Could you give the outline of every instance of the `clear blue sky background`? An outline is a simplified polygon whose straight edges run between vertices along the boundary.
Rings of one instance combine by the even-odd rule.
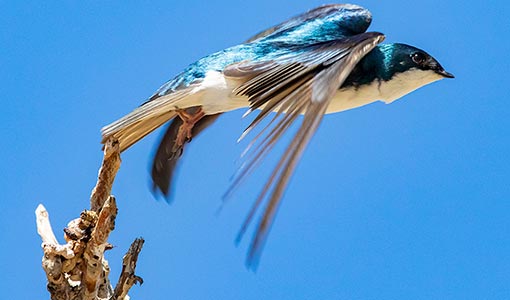
[[[225,115],[188,149],[178,175],[174,202],[155,201],[148,188],[150,155],[161,132],[153,134],[126,152],[114,188],[120,208],[116,230],[110,240],[116,247],[107,255],[116,279],[123,254],[135,237],[142,236],[147,240],[139,261],[138,274],[146,280],[143,286],[132,288],[132,299],[510,299],[510,186],[509,182],[510,120],[508,107],[510,6],[507,1],[362,1],[357,3],[370,9],[374,17],[371,29],[386,33],[388,42],[404,42],[427,50],[458,78],[429,85],[388,106],[381,103],[326,117],[304,157],[287,192],[256,274],[243,267],[249,237],[236,248],[233,238],[272,165],[264,164],[217,217],[215,213],[244,146],[235,142],[249,120],[241,120],[242,110]],[[0,94],[3,102],[0,123],[2,169],[0,211],[0,288],[4,299],[46,299],[45,277],[40,265],[42,253],[35,226],[34,211],[39,202],[46,206],[59,239],[66,224],[86,208],[102,156],[99,128],[135,108],[163,83],[196,59],[240,42],[259,31],[323,3],[319,1],[188,1],[120,1],[96,2],[64,1],[1,1],[0,6]]]

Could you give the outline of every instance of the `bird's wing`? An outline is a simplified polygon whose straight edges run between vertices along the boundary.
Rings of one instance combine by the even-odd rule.
[[[356,5],[346,4],[332,4],[318,7],[270,28],[250,38],[246,43],[250,43],[264,38],[266,42],[277,43],[283,40],[294,40],[300,43],[305,40],[311,43],[327,40],[336,39],[365,32],[372,19],[370,12],[364,8]],[[170,182],[183,148],[177,149],[175,145],[176,129],[183,122],[178,118],[174,118],[162,137],[154,157],[152,167],[152,176],[154,191],[159,191],[166,197],[170,196]],[[199,83],[200,79],[195,79],[187,73],[183,73],[163,85],[148,101],[154,100],[165,94],[169,94],[186,86],[190,83]],[[197,125],[203,128],[210,125],[218,115],[200,121]],[[129,136],[131,140],[120,144],[131,144],[142,135],[125,134],[120,137]],[[257,66],[251,63],[252,76]],[[153,126],[147,127],[147,131],[160,124],[159,122]],[[262,63],[261,67],[268,69],[269,65]],[[191,133],[195,136],[195,130]],[[325,23],[330,24],[325,27]],[[159,119],[150,119],[157,121]]]
[[[154,155],[151,172],[151,176],[153,183],[152,189],[155,196],[161,193],[169,203],[173,195],[171,193],[171,185],[173,176],[178,163],[186,145],[189,141],[181,145],[177,144],[177,137],[180,127],[184,124],[181,118],[177,117],[172,120],[165,132]],[[193,126],[191,133],[193,139],[206,128],[212,124],[218,118],[220,114],[215,114],[213,115],[206,115]],[[189,113],[189,110],[194,110],[198,107],[187,108],[185,112]]]
[[[283,41],[292,41],[299,43],[306,41],[310,43],[341,38],[365,32],[371,22],[371,13],[363,7],[347,4],[333,4],[321,6],[299,15],[266,30],[248,39],[245,43],[249,43],[265,39],[265,42],[276,44]],[[178,126],[182,121],[178,118],[174,118],[168,127],[160,142],[153,160],[152,169],[153,190],[161,192],[167,199],[170,195],[170,183],[182,150],[176,148],[175,139]],[[195,83],[199,82],[186,72],[164,84],[148,101],[159,98],[162,94],[168,94],[187,86],[190,82]],[[203,127],[210,125],[219,115],[199,121],[199,125]],[[138,136],[134,136],[129,143],[135,141]],[[195,132],[191,133],[195,136]]]
[[[294,122],[300,114],[304,114],[304,118],[299,128],[253,206],[240,231],[239,238],[243,235],[263,200],[267,197],[268,201],[252,242],[247,259],[248,266],[255,267],[276,212],[279,202],[300,157],[307,144],[317,129],[332,98],[359,60],[385,38],[381,33],[369,32],[338,40],[325,42],[307,46],[296,54],[290,54],[277,59],[264,62],[243,62],[231,65],[225,69],[224,75],[245,81],[233,91],[234,96],[247,96],[252,104],[249,112],[258,109],[262,109],[242,135],[242,138],[272,112],[276,110],[276,115],[266,127],[261,130],[251,143],[246,162],[241,168],[226,196],[230,194],[272,148],[278,140]]]
[[[296,34],[299,40],[307,39],[314,40],[322,39],[328,36],[318,33],[317,30],[327,30],[328,28],[324,25],[327,21],[331,32],[329,38],[332,39],[359,34],[365,32],[368,28],[372,19],[371,13],[366,8],[351,4],[331,4],[318,7],[276,25],[257,34],[246,41],[248,43],[265,39],[276,40],[283,37],[287,38],[291,35]]]

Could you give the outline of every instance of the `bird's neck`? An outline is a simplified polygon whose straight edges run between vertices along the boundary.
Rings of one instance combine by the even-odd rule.
[[[362,85],[369,84],[375,81],[387,81],[391,79],[393,75],[391,71],[391,63],[392,53],[391,48],[392,44],[386,44],[382,45],[379,45],[370,52],[358,63],[344,83],[342,87],[358,87]]]

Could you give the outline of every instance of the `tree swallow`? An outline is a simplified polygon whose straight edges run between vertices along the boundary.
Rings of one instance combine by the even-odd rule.
[[[372,21],[371,13],[363,7],[349,4],[335,4],[322,6],[290,19],[258,34],[243,43],[209,55],[188,66],[184,71],[160,87],[153,96],[132,112],[102,129],[103,143],[110,138],[118,139],[122,152],[165,123],[171,121],[155,155],[152,171],[154,190],[168,197],[170,182],[176,165],[186,143],[214,121],[222,113],[242,108],[248,108],[246,115],[256,112],[255,118],[243,133],[241,139],[255,128],[259,130],[243,156],[246,160],[234,180],[228,194],[252,171],[294,122],[300,123],[299,128],[255,202],[240,230],[241,237],[260,206],[265,200],[266,205],[259,222],[247,256],[247,265],[255,267],[285,189],[306,146],[319,126],[324,114],[343,111],[381,100],[390,103],[420,87],[443,78],[454,78],[452,74],[445,71],[438,61],[424,51],[405,44],[379,44],[386,38],[382,33],[366,31]],[[261,121],[265,119],[270,120],[263,127]]]

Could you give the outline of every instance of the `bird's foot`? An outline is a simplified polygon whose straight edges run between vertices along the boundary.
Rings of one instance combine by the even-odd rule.
[[[177,109],[176,112],[182,121],[182,125],[179,127],[176,139],[176,142],[175,146],[182,147],[185,143],[190,141],[192,137],[192,131],[195,124],[199,121],[205,116],[205,112],[203,111],[201,107],[193,107],[185,109]]]

